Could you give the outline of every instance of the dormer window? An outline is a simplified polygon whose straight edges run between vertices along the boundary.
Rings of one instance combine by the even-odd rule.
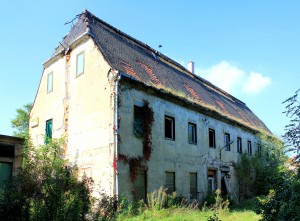
[[[84,52],[82,52],[77,55],[76,66],[76,76],[78,76],[84,73]]]

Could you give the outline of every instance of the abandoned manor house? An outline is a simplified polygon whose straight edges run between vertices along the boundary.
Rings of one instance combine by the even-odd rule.
[[[111,196],[124,195],[131,199],[143,199],[147,194],[161,187],[166,188],[168,193],[175,192],[191,199],[202,200],[207,194],[219,188],[225,193],[231,194],[234,199],[239,195],[239,188],[233,164],[238,161],[242,153],[255,154],[259,147],[255,134],[260,131],[272,134],[263,122],[241,101],[202,78],[194,74],[194,63],[190,62],[187,68],[138,40],[124,33],[101,20],[85,9],[77,18],[76,22],[48,60],[44,62],[42,75],[30,116],[30,135],[35,146],[44,145],[45,137],[54,138],[65,137],[65,155],[70,163],[77,165],[81,175],[85,174],[93,179],[93,194],[97,195],[103,192]]]

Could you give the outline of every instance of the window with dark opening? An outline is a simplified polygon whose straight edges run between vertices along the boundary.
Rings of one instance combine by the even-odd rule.
[[[165,188],[167,188],[167,194],[171,194],[176,191],[175,180],[175,172],[166,172],[166,183]]]
[[[210,128],[209,129],[209,147],[214,148],[216,147],[215,140],[215,130]]]
[[[197,186],[197,173],[190,173],[190,198],[193,199],[197,199],[197,195],[198,191]]]
[[[251,141],[249,141],[247,142],[248,148],[248,154],[251,155],[252,155],[252,145]]]
[[[197,133],[196,124],[190,123],[188,123],[188,140],[190,144],[197,144]]]
[[[134,116],[133,131],[134,135],[139,138],[142,137],[144,128],[144,119],[143,108],[139,106],[135,105],[134,106]]]
[[[229,145],[230,141],[230,134],[226,133],[224,135],[224,141],[226,146],[225,147],[225,151],[230,151],[230,143]]]
[[[49,142],[52,138],[52,119],[50,119],[46,121],[45,136],[45,142],[46,144],[49,143]]]
[[[239,137],[237,137],[237,151],[238,153],[242,153],[242,139]]]
[[[166,116],[165,117],[165,137],[166,139],[175,140],[175,119],[174,117]]]

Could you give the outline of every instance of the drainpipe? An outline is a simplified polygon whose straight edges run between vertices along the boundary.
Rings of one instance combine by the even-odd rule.
[[[115,128],[114,132],[115,140],[115,167],[116,165],[115,174],[115,195],[118,199],[119,192],[118,183],[118,127],[119,129],[118,120],[118,98],[119,86],[119,82],[121,78],[121,76],[118,71],[114,71],[115,75],[116,73],[115,86],[115,92],[114,105],[115,105],[114,112],[114,124]]]

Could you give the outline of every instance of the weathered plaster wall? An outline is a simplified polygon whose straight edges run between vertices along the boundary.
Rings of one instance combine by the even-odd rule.
[[[91,39],[89,39],[79,45],[66,56],[64,56],[44,70],[35,102],[30,116],[31,120],[30,133],[35,145],[40,145],[44,143],[45,125],[46,120],[53,118],[53,137],[57,138],[64,135],[67,142],[66,150],[66,156],[72,163],[76,163],[79,168],[81,173],[85,173],[93,178],[94,182],[94,194],[97,195],[102,189],[113,196],[114,186],[113,180],[114,175],[112,166],[114,150],[113,145],[114,140],[113,131],[113,84],[108,81],[107,75],[110,68]],[[84,51],[84,73],[76,77],[76,55]],[[47,94],[47,74],[53,71],[53,92]],[[39,121],[38,126],[34,126],[35,118]]]
[[[148,193],[165,185],[165,171],[175,172],[176,186],[177,193],[185,196],[189,196],[190,186],[189,172],[197,172],[199,199],[206,195],[207,187],[207,172],[208,168],[218,169],[217,176],[221,177],[220,165],[229,166],[231,171],[232,176],[230,180],[231,185],[236,192],[237,190],[237,183],[235,178],[231,161],[236,162],[241,154],[237,152],[237,136],[242,138],[243,153],[247,151],[247,142],[249,139],[252,143],[253,154],[256,148],[254,135],[241,129],[206,116],[194,111],[158,97],[133,89],[129,86],[123,85],[121,95],[121,102],[119,111],[121,116],[120,125],[120,134],[122,142],[120,145],[120,153],[131,156],[142,156],[142,140],[135,137],[133,133],[133,122],[134,114],[133,109],[135,103],[142,103],[144,99],[148,101],[154,112],[154,122],[152,132],[153,151],[149,162],[147,162],[148,167],[147,176],[147,191]],[[120,162],[118,167],[119,169],[119,182],[120,194],[126,194],[130,196],[133,189],[129,173],[129,165],[125,163]],[[165,139],[164,124],[164,116],[170,114],[175,118],[175,141]],[[197,124],[197,144],[189,144],[188,139],[188,122],[192,122]],[[225,144],[224,137],[224,133],[229,133],[231,140],[235,140],[231,147],[231,151],[222,150],[222,163],[219,159],[219,151]],[[215,128],[216,140],[216,149],[209,148],[209,143],[208,128]],[[221,184],[220,178],[218,184],[219,188]]]

